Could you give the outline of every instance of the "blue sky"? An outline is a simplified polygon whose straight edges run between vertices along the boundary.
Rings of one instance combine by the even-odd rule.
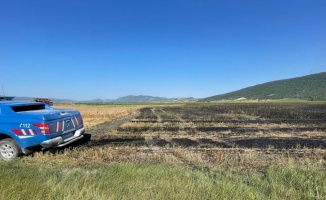
[[[3,87],[6,95],[19,96],[61,98],[84,100],[99,98],[112,99],[128,95],[148,95],[164,97],[194,97],[201,98],[233,91],[261,83],[307,75],[326,71],[326,1],[322,0],[200,0],[168,0],[164,1],[150,0],[99,0],[95,1],[75,0],[64,1],[36,0],[0,0],[0,83]]]

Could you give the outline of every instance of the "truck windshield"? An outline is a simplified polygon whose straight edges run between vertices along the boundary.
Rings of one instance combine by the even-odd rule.
[[[45,104],[37,104],[35,105],[29,105],[15,106],[11,106],[12,110],[15,112],[20,112],[29,111],[40,110],[45,109]]]

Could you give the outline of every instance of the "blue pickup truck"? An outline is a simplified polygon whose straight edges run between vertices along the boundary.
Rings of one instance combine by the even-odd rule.
[[[41,147],[41,149],[45,149],[65,146],[79,139],[83,138],[85,132],[82,117],[79,111],[75,110],[58,109],[51,107],[45,103],[29,102],[0,101],[0,157],[5,160],[10,160],[24,154],[32,153],[34,149]]]

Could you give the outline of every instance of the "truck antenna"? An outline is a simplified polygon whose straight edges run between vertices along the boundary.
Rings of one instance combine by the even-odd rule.
[[[4,90],[3,85],[2,83],[2,89],[3,95],[5,98],[5,94]]]

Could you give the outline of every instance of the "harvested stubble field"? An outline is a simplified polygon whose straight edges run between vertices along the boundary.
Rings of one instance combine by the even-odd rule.
[[[226,169],[240,172],[256,170],[261,171],[276,163],[282,164],[295,163],[302,165],[306,163],[312,163],[322,169],[326,169],[326,104],[263,104],[232,104],[216,105],[190,104],[175,106],[155,106],[151,107],[131,106],[121,107],[99,106],[84,106],[72,107],[78,109],[82,112],[88,133],[92,134],[92,140],[85,145],[77,147],[77,151],[70,151],[66,152],[78,162],[99,162],[135,162],[166,163],[179,164],[195,168],[208,167],[212,169]],[[63,159],[59,154],[57,159]],[[94,117],[99,119],[95,121]]]

